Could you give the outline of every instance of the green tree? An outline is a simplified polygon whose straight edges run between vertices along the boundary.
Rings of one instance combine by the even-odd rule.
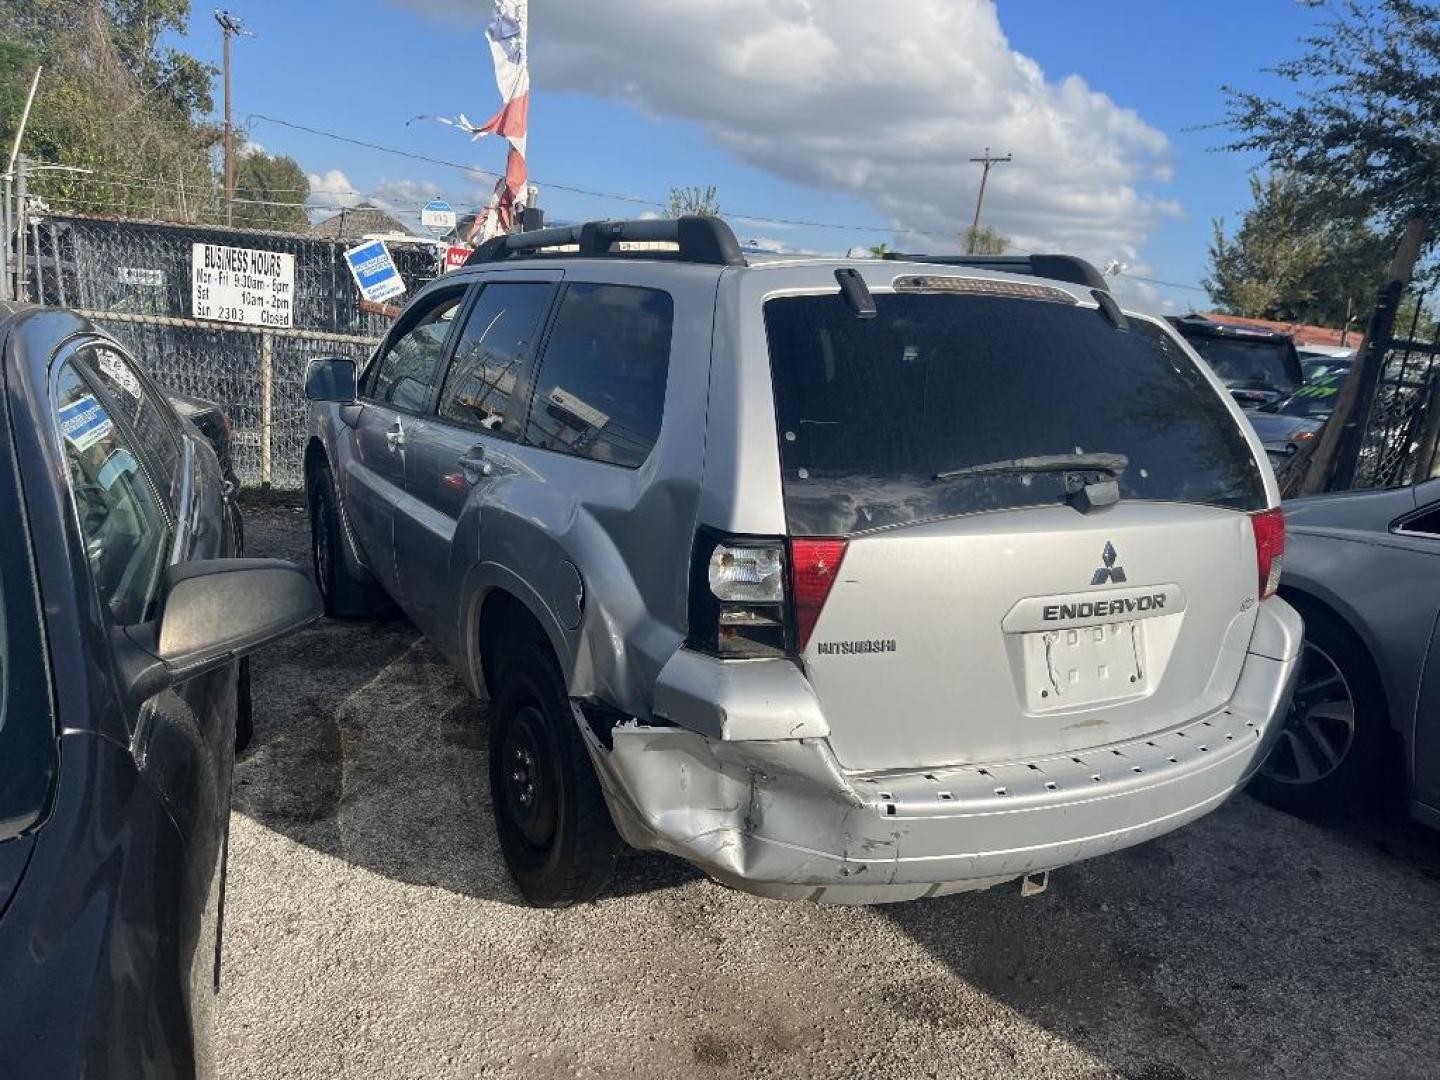
[[[877,257],[883,257],[889,249],[885,242],[880,242],[870,247],[869,250],[871,254]]]
[[[957,238],[966,254],[985,255],[1002,255],[1010,248],[1010,240],[991,227],[982,225],[978,227],[967,227]]]
[[[162,33],[185,30],[190,0],[6,0],[0,7],[0,143],[8,154],[36,64],[45,66],[22,149],[32,160],[87,169],[90,173],[38,172],[30,190],[58,210],[197,220],[215,212],[218,196],[211,156],[220,132],[200,118],[213,107],[210,91],[211,69],[193,57],[158,45]]]
[[[273,156],[254,148],[242,148],[236,167],[236,200],[233,217],[234,224],[241,227],[278,230],[302,230],[307,224],[305,205],[309,192],[308,177],[293,157]]]
[[[1336,0],[1321,4],[1331,15],[1318,32],[1302,40],[1304,55],[1278,64],[1272,72],[1296,87],[1293,98],[1283,99],[1224,87],[1229,102],[1225,122],[1240,134],[1225,148],[1262,154],[1271,167],[1319,183],[1344,203],[1343,212],[1352,219],[1374,219],[1390,230],[1412,215],[1433,223],[1440,220],[1440,32],[1440,5],[1426,0]]]
[[[1250,178],[1253,206],[1246,211],[1233,237],[1227,237],[1223,220],[1214,221],[1214,239],[1210,248],[1211,274],[1202,282],[1215,305],[1229,314],[1340,327],[1349,319],[1363,319],[1373,301],[1393,244],[1361,220],[1336,212],[1330,189],[1290,173],[1277,171],[1262,180],[1257,174]]]
[[[690,187],[670,188],[666,216],[675,217],[694,215],[717,217],[722,216],[715,184],[703,188],[698,186]]]

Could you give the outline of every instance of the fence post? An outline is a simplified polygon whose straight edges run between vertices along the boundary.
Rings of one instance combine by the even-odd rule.
[[[0,301],[11,300],[13,288],[11,258],[11,211],[12,183],[8,172],[0,183]]]
[[[16,272],[14,298],[22,303],[28,301],[28,275],[26,253],[28,206],[28,158],[22,154],[17,158],[16,201],[14,217],[15,229]]]
[[[273,335],[268,330],[261,333],[261,453],[260,470],[262,490],[268,491],[271,487],[272,473],[273,382]]]

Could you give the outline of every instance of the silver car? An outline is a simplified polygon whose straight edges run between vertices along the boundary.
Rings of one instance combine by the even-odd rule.
[[[612,871],[620,841],[682,855],[721,882],[768,896],[839,902],[899,901],[1023,879],[1033,891],[1050,869],[1156,837],[1214,809],[1250,776],[1283,709],[1301,648],[1302,622],[1275,593],[1284,539],[1275,482],[1260,444],[1217,378],[1164,322],[1121,312],[1092,266],[1067,257],[845,259],[745,256],[722,221],[604,223],[501,237],[476,250],[466,267],[420,289],[360,377],[346,360],[312,363],[307,461],[317,573],[332,613],[361,614],[392,598],[490,701],[489,765],[498,834],[511,872],[530,903],[557,906],[597,895]]]
[[[1330,812],[1399,788],[1407,792],[1408,811],[1418,820],[1440,828],[1440,643],[1436,636],[1440,614],[1440,479],[1389,490],[1348,492],[1294,500],[1286,504],[1289,532],[1281,594],[1305,615],[1307,636],[1293,705],[1273,751],[1251,790],[1274,804],[1300,812]]]

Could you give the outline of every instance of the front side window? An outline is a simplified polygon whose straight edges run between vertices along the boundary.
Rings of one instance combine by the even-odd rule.
[[[524,439],[527,444],[633,468],[643,463],[658,437],[662,419],[671,348],[674,303],[668,293],[647,288],[592,284],[572,284],[566,288],[541,360]]]
[[[398,335],[389,341],[370,378],[367,397],[403,411],[420,412],[427,408],[439,371],[448,335],[463,296],[463,289],[444,296],[427,308],[412,323],[398,328]]]
[[[877,317],[862,320],[840,295],[779,297],[764,303],[779,439],[782,486],[790,528],[796,534],[834,536],[968,513],[1059,503],[1065,495],[1061,473],[995,472],[964,476],[967,467],[1048,455],[1119,454],[1129,462],[1118,482],[1123,498],[1211,504],[1245,511],[1266,506],[1262,474],[1227,404],[1173,339],[1148,322],[1132,319],[1129,331],[1118,331],[1093,308],[1001,296],[877,293]]]
[[[179,468],[180,452],[175,433],[166,415],[168,407],[159,401],[146,386],[131,361],[116,349],[101,344],[78,350],[75,360],[109,398],[109,404],[133,433],[147,461],[159,472],[154,481],[163,492],[171,493]]]
[[[457,343],[441,395],[438,412],[443,419],[498,432],[513,394],[519,369],[537,337],[553,291],[550,284],[518,283],[487,285],[470,312]]]
[[[71,362],[67,362],[58,376],[55,407],[72,490],[90,571],[99,595],[116,625],[131,625],[147,621],[153,616],[171,540],[170,528],[129,434],[116,423],[92,386],[83,379]]]

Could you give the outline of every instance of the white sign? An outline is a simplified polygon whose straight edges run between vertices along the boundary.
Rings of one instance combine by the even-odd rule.
[[[384,242],[373,239],[345,252],[345,257],[364,300],[379,303],[405,292],[405,285]]]
[[[163,270],[148,268],[141,268],[121,266],[117,268],[117,277],[120,283],[129,285],[156,288],[163,288],[165,284],[165,275]]]
[[[294,255],[250,248],[197,243],[192,245],[192,312],[194,318],[281,328],[293,327],[294,301]]]
[[[433,199],[424,206],[421,211],[421,222],[422,226],[438,235],[442,235],[455,228],[457,218],[455,212],[449,203],[439,199]]]

